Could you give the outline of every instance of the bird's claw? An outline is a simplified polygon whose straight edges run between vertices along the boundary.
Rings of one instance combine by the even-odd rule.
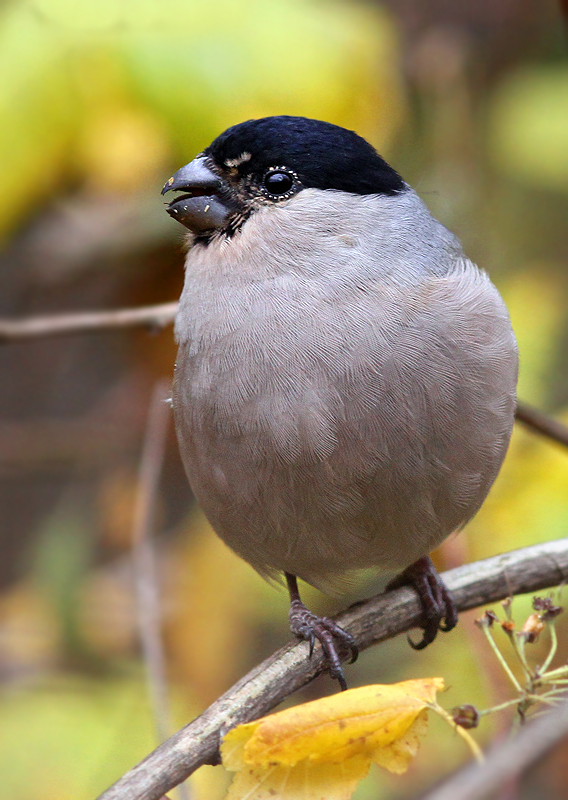
[[[445,632],[454,628],[458,620],[457,608],[451,594],[443,582],[429,557],[423,557],[408,567],[403,572],[387,585],[386,591],[410,584],[418,594],[423,610],[423,620],[420,626],[423,630],[423,636],[418,642],[414,642],[411,638],[407,637],[411,647],[416,650],[421,650],[435,640],[439,629]]]
[[[351,655],[350,664],[358,658],[358,649],[352,636],[329,618],[319,617],[308,610],[300,600],[295,599],[291,602],[289,618],[292,633],[300,639],[308,641],[309,645],[309,656],[312,657],[316,638],[320,642],[327,664],[328,672],[333,679],[337,679],[343,691],[347,689],[347,685],[341,664],[341,656],[349,651]]]
[[[315,635],[313,631],[310,631],[308,639],[309,639],[309,658],[311,659],[313,654],[315,643],[315,639],[316,639]]]

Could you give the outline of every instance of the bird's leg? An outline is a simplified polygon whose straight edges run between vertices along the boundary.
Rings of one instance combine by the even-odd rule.
[[[285,574],[290,597],[290,609],[289,616],[291,631],[300,639],[308,641],[310,645],[310,657],[312,656],[314,644],[316,639],[320,642],[327,662],[330,676],[338,680],[342,691],[346,690],[347,686],[342,667],[339,652],[349,650],[351,654],[351,664],[358,658],[358,649],[352,636],[327,617],[319,617],[308,610],[301,600],[297,584],[296,576],[286,572]]]
[[[406,585],[411,585],[417,593],[423,608],[423,621],[421,626],[424,632],[422,639],[416,644],[408,637],[409,644],[415,649],[419,650],[424,648],[436,638],[438,630],[448,631],[456,626],[458,619],[458,615],[456,606],[452,596],[436,570],[433,563],[429,557],[422,557],[408,567],[398,576],[386,586],[386,591]]]

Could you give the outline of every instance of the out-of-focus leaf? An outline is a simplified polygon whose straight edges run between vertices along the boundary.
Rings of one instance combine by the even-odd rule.
[[[568,191],[568,70],[565,66],[524,68],[506,79],[495,93],[490,114],[489,142],[493,157],[497,165],[518,179],[543,188]]]
[[[237,557],[212,531],[202,514],[192,514],[190,522],[191,531],[176,548],[169,563],[167,583],[169,613],[166,622],[166,633],[169,645],[168,649],[172,665],[184,684],[191,686],[195,697],[204,705],[212,701],[228,688],[244,669],[253,647],[253,624],[258,617],[253,607],[261,579],[246,563]]]
[[[0,774],[2,778],[2,795],[20,800],[91,800],[152,749],[155,745],[153,721],[148,710],[144,680],[137,678],[101,681],[75,680],[68,677],[39,687],[0,692]]]
[[[78,134],[77,167],[85,174],[88,187],[100,193],[118,192],[140,194],[141,190],[147,191],[152,185],[158,185],[167,169],[167,137],[164,129],[156,118],[149,114],[133,108],[126,97],[123,102],[110,102],[97,108]]]
[[[486,501],[476,516],[468,525],[465,532],[469,545],[469,556],[472,560],[486,557],[508,550],[564,536],[568,525],[568,455],[565,449],[527,431],[520,425],[516,425],[506,459]],[[504,294],[519,343],[520,361],[519,396],[537,405],[546,405],[551,370],[558,357],[557,348],[565,321],[565,305],[561,280],[553,278],[555,271],[549,264],[545,270],[536,264],[518,273],[504,286]]]
[[[427,705],[435,701],[436,693],[445,687],[441,678],[408,681],[391,685],[371,685],[348,691],[298,706],[235,728],[225,736],[221,749],[224,766],[233,771],[238,771],[228,796],[232,800],[262,800],[277,796],[290,800],[310,800],[324,796],[330,800],[345,800],[350,797],[357,783],[365,776],[372,761],[394,773],[404,773],[419,747],[418,735],[424,732]]]
[[[2,168],[0,176],[0,237],[20,216],[29,215],[55,185],[65,159],[76,123],[71,81],[64,62],[58,40],[46,27],[45,23],[22,5],[12,4],[0,17],[0,151],[2,155]]]
[[[488,556],[503,551],[565,536],[568,523],[568,509],[566,501],[568,494],[568,457],[564,449],[519,429],[514,433],[509,453],[498,480],[480,512],[468,527],[473,559]]]
[[[556,346],[561,339],[566,311],[562,275],[563,265],[528,263],[502,286],[503,295],[508,307],[519,348],[520,360],[518,393],[520,397],[536,405],[542,404],[546,405],[550,388],[550,371],[557,358]]]
[[[236,13],[232,0],[218,0],[206,5],[196,2],[170,3],[155,27],[124,42],[124,50],[131,75],[141,96],[169,120],[173,133],[184,152],[190,155],[207,144],[212,137],[228,126],[248,118],[274,114],[296,114],[324,118],[336,123],[356,128],[380,147],[385,147],[400,124],[404,102],[400,82],[395,68],[397,44],[394,28],[388,16],[381,10],[333,2],[320,5],[300,0],[276,0],[270,3],[254,0],[243,2]]]
[[[2,669],[5,674],[23,674],[50,667],[56,663],[61,645],[61,631],[53,607],[45,601],[45,596],[32,581],[23,581],[0,594],[0,623],[1,661]]]
[[[91,541],[79,514],[75,513],[74,509],[61,505],[55,512],[42,533],[35,557],[35,575],[47,602],[52,605],[61,629],[62,639],[70,652],[79,653],[84,649],[83,635],[78,618],[78,596],[90,557]]]
[[[227,126],[247,118],[282,113],[320,117],[356,129],[381,148],[386,146],[400,125],[404,104],[397,64],[397,38],[391,20],[383,10],[341,3],[315,4],[306,0],[247,0],[236,5],[232,0],[176,0],[166,3],[155,0],[106,0],[96,4],[59,0],[15,1],[0,17],[0,151],[5,155],[0,180],[0,235],[37,205],[65,178],[79,176],[99,190],[135,190],[141,183],[158,182],[156,170],[164,170],[169,137],[179,148],[174,160],[196,153]]]

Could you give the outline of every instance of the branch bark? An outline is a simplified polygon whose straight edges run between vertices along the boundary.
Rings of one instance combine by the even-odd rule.
[[[323,660],[320,646],[316,645],[312,659],[308,659],[308,645],[304,642],[291,642],[254,669],[207,709],[202,715],[175,734],[100,796],[99,800],[158,800],[170,789],[185,779],[202,764],[217,762],[220,739],[231,727],[264,715],[289,695],[311,681],[323,670]],[[568,538],[515,551],[444,572],[443,578],[453,594],[460,611],[497,601],[511,595],[537,591],[560,583],[568,579]],[[336,621],[354,636],[361,650],[417,626],[420,616],[420,605],[414,592],[406,587],[355,605],[339,616]]]

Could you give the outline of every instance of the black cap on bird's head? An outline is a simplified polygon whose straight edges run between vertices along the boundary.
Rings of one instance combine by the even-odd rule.
[[[228,129],[214,140],[198,157],[181,169],[167,182],[162,191],[178,190],[184,193],[169,204],[168,213],[199,236],[206,238],[215,233],[234,233],[255,209],[264,205],[281,203],[306,188],[342,191],[361,195],[378,194],[392,195],[405,190],[406,185],[398,173],[387,164],[366,140],[351,131],[327,122],[292,116],[275,116],[243,122]]]
[[[243,122],[230,128],[223,133],[204,151],[220,168],[248,153],[250,157],[238,167],[244,173],[252,172],[263,173],[266,169],[283,164],[295,171],[304,188],[333,189],[360,194],[394,193],[404,188],[403,180],[377,153],[369,143],[354,132],[327,122],[300,117],[276,116]]]

